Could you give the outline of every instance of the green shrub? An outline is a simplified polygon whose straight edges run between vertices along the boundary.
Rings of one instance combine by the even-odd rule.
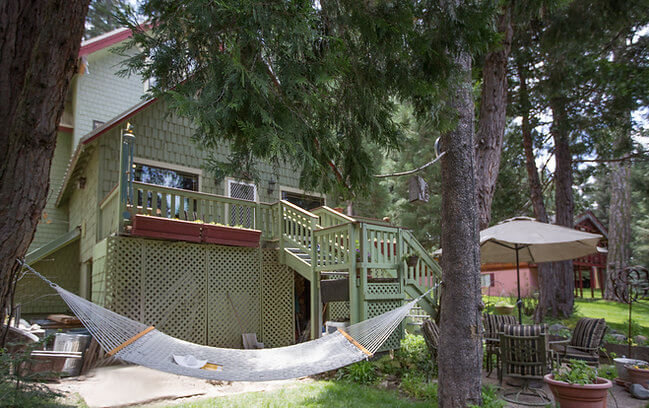
[[[402,378],[399,387],[400,391],[410,397],[416,399],[437,402],[437,384],[428,382],[426,378],[422,373],[414,372],[407,372]]]
[[[482,386],[482,404],[480,407],[476,405],[470,405],[469,408],[502,408],[506,406],[506,402],[504,400],[500,399],[498,389],[497,387],[489,385]]]
[[[377,381],[378,377],[375,366],[372,362],[365,360],[350,365],[339,370],[336,375],[336,380],[342,380],[364,385],[368,385],[373,384]]]
[[[617,376],[617,373],[614,365],[600,365],[597,371],[597,375],[600,377],[605,378],[610,380],[614,380]]]
[[[431,375],[433,372],[433,364],[432,357],[422,335],[407,334],[401,341],[401,346],[396,355],[402,369],[406,372],[410,372],[414,370],[418,371],[427,376]]]

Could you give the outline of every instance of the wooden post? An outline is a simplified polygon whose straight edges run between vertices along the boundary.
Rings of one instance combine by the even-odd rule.
[[[125,232],[125,225],[126,221],[132,221],[132,217],[136,203],[134,198],[133,181],[134,177],[133,160],[135,136],[129,123],[122,134],[121,138],[120,159],[120,174],[118,182],[118,197],[119,203],[118,207],[119,233]],[[131,206],[129,210],[129,203]]]
[[[589,272],[590,282],[591,294],[591,298],[594,298],[594,289],[596,281],[596,276],[595,267],[593,266],[592,265]]]
[[[361,314],[359,307],[359,287],[357,266],[355,246],[356,239],[358,238],[359,242],[359,254],[363,246],[360,234],[357,235],[355,229],[355,224],[349,222],[348,226],[349,246],[349,254],[348,283],[349,296],[350,324],[359,323]]]
[[[579,285],[580,297],[583,298],[583,281],[582,268],[580,264],[578,267]]]
[[[317,250],[313,236],[313,233],[317,226],[316,219],[311,219],[310,227],[311,259],[311,266],[312,278],[310,286],[311,288],[311,339],[316,339],[321,337],[322,329],[322,305],[320,293],[320,272],[316,270],[317,265],[316,262],[316,258]]]

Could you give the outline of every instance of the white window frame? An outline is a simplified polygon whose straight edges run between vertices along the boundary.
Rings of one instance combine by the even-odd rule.
[[[136,164],[160,168],[190,174],[198,176],[198,188],[197,192],[202,192],[203,182],[203,173],[202,169],[201,169],[165,162],[138,157],[134,157],[133,160],[134,164]]]
[[[240,184],[248,186],[253,187],[254,195],[254,202],[259,203],[259,199],[258,188],[256,184],[244,181],[229,177],[225,177],[226,189],[226,193],[227,197],[233,198],[231,194],[232,184]]]
[[[327,198],[325,194],[321,193],[305,191],[305,190],[293,187],[286,186],[280,185],[279,192],[279,200],[283,199],[282,198],[282,192],[286,192],[319,198],[323,198],[323,205],[326,206],[327,204]]]

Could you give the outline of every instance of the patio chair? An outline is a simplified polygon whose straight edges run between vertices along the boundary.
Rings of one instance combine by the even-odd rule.
[[[590,365],[597,365],[599,362],[599,350],[603,343],[605,333],[607,328],[605,319],[587,318],[581,318],[576,325],[568,345],[558,345],[557,350],[558,356],[561,363],[568,360],[573,359],[586,361]]]
[[[529,386],[532,381],[542,381],[544,375],[550,372],[552,368],[552,353],[548,346],[548,331],[546,325],[513,325],[505,324],[499,336],[501,365],[499,372],[499,379],[501,386],[503,377],[513,377],[523,380],[520,388],[505,391],[502,396],[506,401],[516,404],[535,406],[545,406],[551,403],[552,399],[540,388],[533,388]]]
[[[497,339],[499,338],[499,334],[502,330],[503,325],[507,324],[514,325],[517,323],[515,316],[511,315],[500,315],[484,314],[483,317],[484,335],[486,347],[485,352],[487,375],[490,376],[494,368],[493,363],[493,356],[496,356],[496,367],[499,367],[499,348]]]
[[[424,319],[422,326],[422,332],[427,346],[431,354],[434,364],[436,364],[437,358],[437,354],[439,343],[439,328],[435,322],[430,319]]]

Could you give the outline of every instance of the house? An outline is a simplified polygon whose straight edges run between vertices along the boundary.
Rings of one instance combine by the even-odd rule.
[[[201,167],[206,154],[190,139],[196,127],[189,121],[172,113],[161,99],[142,99],[146,84],[138,77],[117,77],[120,58],[110,50],[131,34],[126,30],[117,30],[81,44],[80,61],[85,71],[74,78],[66,103],[52,166],[51,189],[43,217],[26,261],[53,281],[105,307],[187,341],[221,347],[241,347],[241,333],[256,333],[268,348],[291,344],[307,329],[313,338],[319,337],[324,320],[361,321],[400,306],[405,299],[417,296],[439,280],[440,268],[407,229],[365,219],[355,219],[328,208],[325,194],[306,192],[299,188],[299,170],[288,164],[277,166],[259,162],[260,179],[256,182],[228,177],[219,181]],[[67,311],[67,307],[46,285],[27,274],[18,285],[16,298],[25,316]],[[323,300],[320,287],[333,279],[346,279],[341,293]],[[437,294],[423,305],[428,314],[437,313]],[[388,341],[388,347],[398,346],[399,330]],[[418,255],[411,267],[404,262],[408,255]],[[228,152],[226,146],[219,152],[224,160]]]
[[[575,284],[575,296],[583,296],[583,288],[590,289],[591,297],[594,297],[594,289],[602,289],[604,285],[602,284],[606,267],[606,253],[608,234],[607,228],[601,222],[589,209],[577,218],[574,228],[586,232],[600,234],[604,237],[599,244],[600,251],[581,258],[573,260],[573,269]],[[483,264],[481,269],[483,277],[482,282],[482,294],[493,296],[517,296],[516,264]],[[536,264],[520,263],[521,296],[526,297],[531,296],[538,291],[538,269]]]

